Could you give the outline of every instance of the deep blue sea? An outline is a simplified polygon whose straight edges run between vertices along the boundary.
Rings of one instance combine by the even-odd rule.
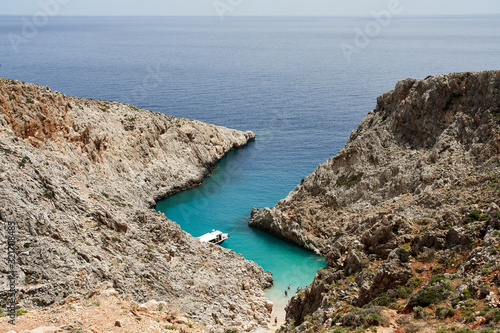
[[[310,283],[317,269],[325,262],[311,253],[247,226],[252,207],[270,207],[284,197],[308,174],[342,148],[352,131],[367,113],[375,107],[377,96],[394,87],[397,81],[408,77],[423,78],[431,74],[500,69],[500,16],[413,18],[396,18],[369,38],[355,39],[355,29],[364,29],[372,18],[225,18],[131,18],[51,18],[47,24],[29,32],[23,25],[33,19],[28,17],[0,17],[0,76],[45,85],[69,95],[123,102],[175,116],[195,119],[242,130],[253,130],[258,138],[244,148],[232,152],[219,164],[219,168],[203,186],[178,194],[159,203],[157,208],[195,237],[217,228],[232,235],[223,245],[255,261],[265,269],[273,272],[277,287],[267,293],[277,303],[285,300],[283,292],[289,283],[293,291]],[[347,59],[340,46],[351,45],[356,51]],[[11,38],[19,42],[13,46]]]

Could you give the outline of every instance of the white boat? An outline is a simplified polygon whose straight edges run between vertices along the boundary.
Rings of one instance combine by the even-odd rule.
[[[207,233],[197,238],[199,238],[201,242],[204,242],[216,244],[220,244],[224,242],[229,236],[227,233],[221,233],[223,232],[217,230],[213,230],[211,233]]]

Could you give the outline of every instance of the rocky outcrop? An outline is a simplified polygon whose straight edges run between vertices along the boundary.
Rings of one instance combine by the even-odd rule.
[[[421,204],[429,207],[441,204],[431,196],[434,189],[449,186],[468,176],[472,168],[491,166],[496,160],[500,147],[496,125],[499,111],[499,71],[491,72],[454,74],[442,76],[432,76],[422,80],[407,79],[398,83],[395,90],[384,94],[377,99],[377,108],[368,114],[351,136],[345,147],[337,155],[320,166],[302,181],[289,195],[270,210],[254,210],[250,225],[265,230],[310,249],[327,255],[335,241],[352,219],[367,216],[365,212],[390,199],[398,199],[403,195],[411,194],[420,195]]]
[[[344,149],[309,175],[284,199],[271,209],[253,209],[250,225],[272,233],[328,257],[327,271],[318,275],[310,288],[294,297],[287,308],[288,331],[297,331],[329,329],[333,324],[343,325],[343,315],[357,307],[389,305],[402,307],[402,317],[413,311],[406,299],[432,280],[433,275],[448,274],[448,280],[478,276],[481,283],[492,280],[499,269],[499,239],[491,235],[498,235],[500,162],[500,70],[477,73],[460,73],[428,77],[422,80],[407,79],[397,83],[395,89],[380,96],[375,109],[369,113],[350,137]],[[464,301],[451,283],[444,299],[434,299],[433,304],[443,302],[451,308]],[[498,288],[493,285],[477,294],[498,297]],[[421,297],[430,297],[433,289]],[[473,320],[460,317],[457,321]],[[493,322],[489,318],[481,324]]]
[[[220,330],[224,328],[251,330],[267,324],[272,306],[264,297],[263,290],[272,280],[261,268],[229,250],[201,243],[180,229],[178,225],[153,210],[155,201],[176,192],[202,183],[225,153],[246,143],[254,137],[253,133],[236,131],[191,120],[176,118],[114,102],[98,101],[66,96],[48,88],[0,78],[0,220],[2,224],[0,246],[6,247],[6,221],[13,221],[17,223],[16,246],[18,261],[17,284],[22,305],[28,309],[39,308],[61,301],[70,294],[88,295],[99,283],[109,281],[118,292],[132,295],[138,303],[153,299],[166,302],[196,321]],[[0,271],[5,275],[8,270],[6,256],[0,258]],[[2,280],[3,300],[7,289],[7,280]]]

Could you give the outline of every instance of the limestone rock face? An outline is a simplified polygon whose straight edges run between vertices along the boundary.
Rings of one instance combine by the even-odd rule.
[[[70,294],[86,295],[102,282],[109,281],[118,292],[130,294],[140,303],[153,299],[163,301],[185,313],[192,319],[217,328],[250,329],[267,324],[270,314],[262,289],[270,284],[270,278],[261,268],[229,250],[201,243],[180,229],[178,225],[152,209],[156,200],[203,182],[220,159],[229,151],[245,144],[255,136],[252,132],[241,132],[192,120],[176,118],[119,103],[70,97],[44,87],[0,78],[0,215],[1,227],[0,247],[6,248],[6,221],[17,222],[16,249],[18,257],[17,283],[23,306],[29,309],[42,307],[61,301]],[[8,270],[6,256],[0,258],[0,271],[5,275]],[[7,289],[6,279],[1,281],[3,300]],[[242,278],[248,281],[244,290],[241,285]]]
[[[376,108],[368,114],[351,136],[346,145],[337,155],[320,166],[273,208],[253,211],[250,225],[265,230],[310,249],[326,255],[337,239],[347,234],[356,234],[380,219],[362,222],[375,207],[391,199],[397,200],[408,194],[419,195],[421,203],[426,206],[441,205],[440,201],[433,201],[432,192],[467,176],[471,168],[491,165],[497,161],[500,144],[497,125],[498,119],[500,86],[499,71],[476,73],[463,73],[429,77],[423,80],[408,79],[397,83],[395,90],[386,93],[378,98]],[[348,222],[356,218],[358,227]]]
[[[500,128],[500,70],[476,73],[459,73],[428,77],[422,80],[407,79],[397,83],[396,88],[378,97],[376,108],[367,115],[350,137],[346,145],[337,155],[321,165],[273,208],[254,209],[249,224],[328,257],[326,269],[317,275],[312,285],[292,299],[288,306],[286,331],[302,332],[310,328],[329,330],[332,324],[343,325],[349,318],[367,314],[351,314],[343,320],[341,315],[354,307],[385,305],[393,301],[405,307],[404,299],[428,281],[431,274],[448,273],[450,278],[471,278],[479,273],[481,283],[489,284],[491,288],[468,287],[475,295],[496,297],[499,288],[484,281],[492,281],[498,269],[500,238],[491,238],[499,233]],[[447,306],[458,306],[450,301],[460,295],[446,289],[444,302],[448,301]],[[377,308],[373,315],[378,318],[381,310]],[[445,282],[440,288],[449,288]]]

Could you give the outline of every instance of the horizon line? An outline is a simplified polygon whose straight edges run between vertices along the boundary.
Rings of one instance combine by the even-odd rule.
[[[221,18],[217,15],[198,14],[200,15],[123,15],[118,15],[108,14],[106,15],[56,15],[52,18],[67,18],[71,17],[84,18],[89,18],[93,17],[98,18],[174,18]],[[224,16],[224,19],[239,18],[363,18],[372,17],[369,15],[306,15],[302,16],[298,15],[268,15],[264,14],[258,15],[240,15],[236,14],[234,15],[228,15]],[[500,13],[479,13],[475,14],[423,14],[403,15],[399,15],[393,18],[441,18],[464,17],[491,16],[500,16]],[[34,14],[0,14],[0,17],[21,17],[30,16]]]

